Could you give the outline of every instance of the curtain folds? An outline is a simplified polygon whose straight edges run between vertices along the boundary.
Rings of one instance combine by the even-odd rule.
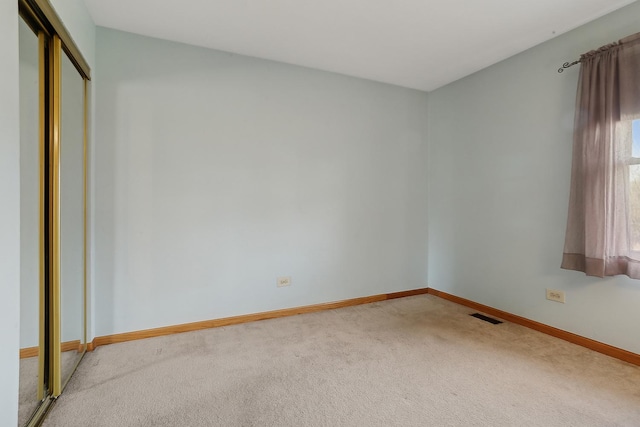
[[[562,264],[562,268],[584,272],[588,275],[601,277],[622,274],[640,280],[640,252],[634,252],[630,241],[629,174],[632,140],[631,132],[632,120],[640,118],[640,32],[594,51],[582,55],[576,103],[569,211]]]

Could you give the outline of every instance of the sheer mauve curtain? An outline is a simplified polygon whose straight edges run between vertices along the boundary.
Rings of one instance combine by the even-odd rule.
[[[581,271],[588,275],[601,277],[622,274],[640,280],[640,253],[631,251],[630,241],[629,182],[629,161],[631,157],[631,130],[632,120],[640,118],[640,33],[582,55],[576,105],[569,209],[562,268]]]

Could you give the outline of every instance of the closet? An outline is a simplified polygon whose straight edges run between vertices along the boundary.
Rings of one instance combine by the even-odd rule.
[[[52,7],[47,0],[19,0],[20,128],[20,171],[21,220],[20,235],[21,283],[19,425],[38,426],[50,406],[61,393],[86,351],[87,201],[87,97],[90,69]]]

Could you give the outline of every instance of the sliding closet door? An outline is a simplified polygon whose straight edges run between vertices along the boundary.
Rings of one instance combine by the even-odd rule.
[[[55,396],[59,396],[86,352],[86,224],[87,82],[90,77],[90,69],[48,0],[19,0],[20,19],[21,199],[21,350],[19,425],[38,426]]]
[[[54,269],[54,310],[61,314],[56,321],[54,335],[55,349],[54,354],[55,370],[61,374],[56,376],[54,387],[54,395],[58,395],[74,371],[86,349],[85,326],[85,228],[85,132],[85,80],[62,49],[60,39],[54,36],[53,44],[54,90],[54,99],[58,107],[53,109],[59,113],[54,115],[53,154],[53,186],[54,252],[58,262]]]
[[[45,151],[44,124],[45,106],[44,89],[45,71],[45,51],[46,36],[41,32],[39,36],[20,18],[19,23],[20,108],[20,170],[21,222],[20,232],[21,238],[20,340],[19,426],[26,424],[49,393],[48,374],[46,370],[46,335],[39,332],[44,331],[45,313],[44,275],[45,267],[44,251],[45,241],[45,204],[44,159]]]

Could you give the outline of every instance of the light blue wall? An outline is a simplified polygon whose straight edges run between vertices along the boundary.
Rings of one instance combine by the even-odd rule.
[[[426,137],[427,93],[304,68],[97,28],[95,183],[96,336],[404,290],[426,286],[427,206]],[[276,288],[276,276],[293,276],[291,287]]]
[[[578,67],[571,68],[561,75],[555,71],[564,61],[576,59],[582,53],[640,30],[640,2],[634,4],[429,94],[429,183],[429,286],[444,291],[625,349],[640,353],[640,281],[620,277],[604,279],[587,278],[582,273],[560,270],[568,203],[574,107]],[[566,305],[545,300],[545,287],[566,291]]]
[[[0,0],[0,77],[0,200],[2,205],[0,210],[0,288],[2,295],[0,299],[0,359],[0,419],[3,425],[12,426],[17,425],[19,357],[20,260],[20,177],[19,90],[18,21],[17,1]]]

